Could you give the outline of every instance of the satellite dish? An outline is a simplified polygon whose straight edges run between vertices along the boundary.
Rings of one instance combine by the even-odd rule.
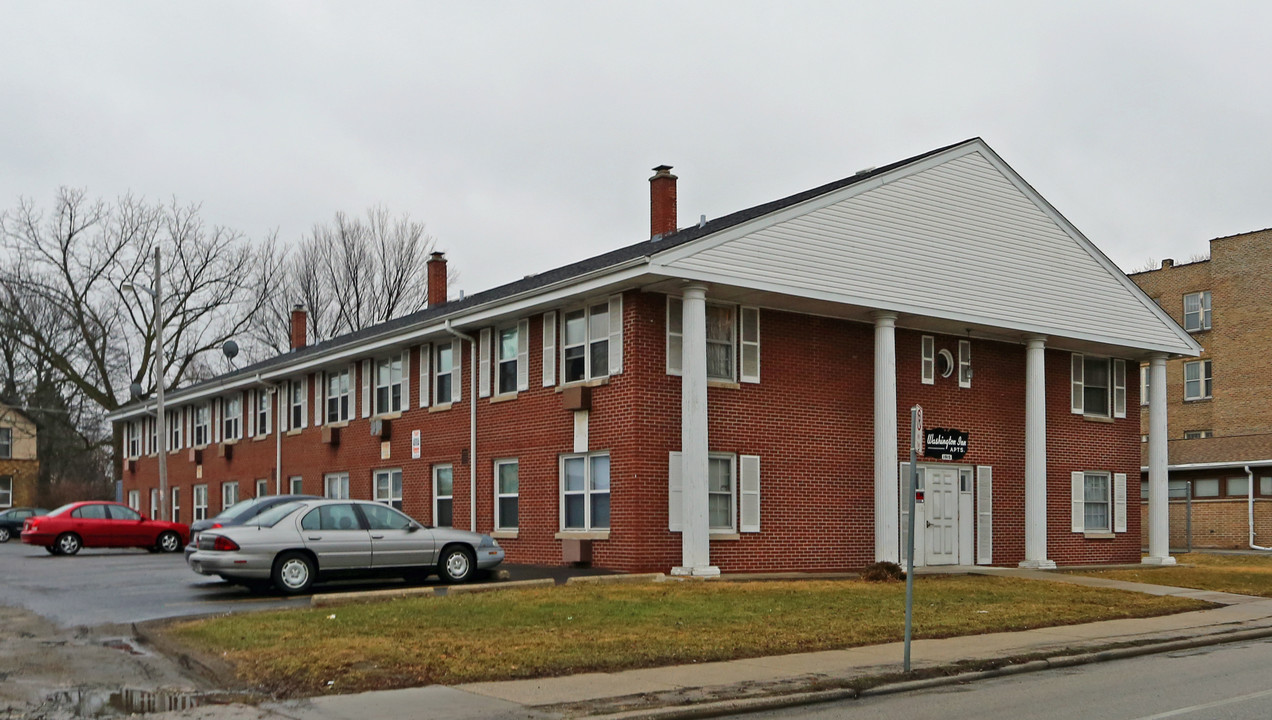
[[[239,348],[236,342],[232,340],[227,340],[222,347],[223,352],[227,359],[233,360],[239,352]]]
[[[136,399],[140,399],[143,395],[143,386],[139,383],[135,382],[130,385],[130,390],[132,398]]]

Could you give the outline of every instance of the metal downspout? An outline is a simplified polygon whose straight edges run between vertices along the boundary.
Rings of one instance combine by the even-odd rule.
[[[477,532],[476,515],[477,430],[477,399],[479,379],[478,373],[479,369],[476,355],[480,350],[476,339],[457,330],[452,325],[451,319],[446,319],[445,324],[445,330],[454,336],[470,343],[472,357],[470,361],[472,368],[472,381],[470,391],[470,454],[469,458],[470,472],[470,531]]]

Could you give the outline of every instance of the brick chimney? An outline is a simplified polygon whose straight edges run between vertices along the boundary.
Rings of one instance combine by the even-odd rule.
[[[1163,269],[1168,269],[1172,268],[1174,263],[1173,259],[1167,258],[1162,260],[1160,269],[1165,270]]]
[[[651,240],[659,237],[677,231],[677,208],[676,185],[677,177],[670,172],[672,166],[662,165],[653,168],[655,175],[650,178],[651,214]]]
[[[442,252],[433,252],[427,262],[427,307],[433,307],[445,304],[447,300],[447,262]]]
[[[293,308],[291,315],[291,348],[294,352],[307,346],[307,312],[303,304],[298,303]]]

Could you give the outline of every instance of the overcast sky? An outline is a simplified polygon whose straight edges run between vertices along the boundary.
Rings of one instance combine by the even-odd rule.
[[[648,237],[648,182],[655,164],[676,166],[681,226],[747,207],[978,135],[1123,269],[1206,252],[1208,239],[1272,226],[1272,100],[1267,73],[1272,66],[1272,3],[1264,2],[705,2],[215,2],[0,2],[0,208],[12,207],[22,195],[48,206],[59,185],[78,186],[107,199],[126,193],[202,204],[204,219],[260,238],[273,230],[293,241],[317,221],[377,204],[426,222],[468,294]]]

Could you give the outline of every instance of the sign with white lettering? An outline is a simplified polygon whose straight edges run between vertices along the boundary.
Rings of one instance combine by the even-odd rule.
[[[957,460],[963,458],[968,449],[969,433],[949,428],[933,428],[925,430],[925,444],[924,453],[925,457],[947,460]]]
[[[411,441],[412,455],[412,459],[420,459],[421,455],[421,431],[417,429],[412,431]]]

